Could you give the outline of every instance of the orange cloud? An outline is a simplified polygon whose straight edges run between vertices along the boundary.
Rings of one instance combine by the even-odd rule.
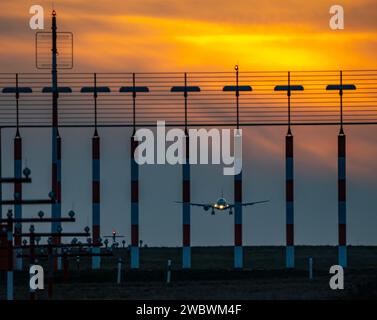
[[[182,2],[169,0],[163,1],[152,0],[148,1],[96,1],[96,6],[88,5],[87,1],[80,0],[70,1],[54,1],[58,11],[59,29],[75,32],[75,63],[78,72],[95,68],[99,71],[131,70],[144,71],[202,70],[204,65],[207,70],[227,70],[235,63],[242,65],[243,70],[279,69],[368,68],[375,65],[375,54],[377,47],[376,25],[377,15],[376,4],[366,0],[357,2],[343,1],[346,14],[346,29],[342,31],[331,31],[328,26],[329,14],[328,9],[333,3],[328,0],[302,2],[297,0],[285,1],[283,7],[280,1],[263,2],[252,0],[239,0],[230,6],[227,1],[217,0],[201,1],[191,0]],[[33,1],[22,0],[17,2],[9,1],[0,3],[0,16],[6,19],[0,31],[0,41],[19,47],[28,55],[34,55],[34,47],[23,41],[27,37],[33,40],[34,32],[28,29],[29,8]],[[46,24],[49,24],[49,9],[51,4],[48,0],[39,2],[45,7]],[[11,47],[6,51],[2,51],[2,56],[12,56],[16,50]],[[19,36],[13,36],[17,30]],[[33,66],[24,66],[30,70]],[[6,63],[5,72],[9,68]]]

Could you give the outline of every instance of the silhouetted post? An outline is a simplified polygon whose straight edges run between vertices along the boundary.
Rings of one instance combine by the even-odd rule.
[[[242,178],[242,169],[239,173],[234,175],[234,268],[243,268],[243,250],[242,227],[242,185],[243,187]],[[236,78],[235,85],[228,85],[223,87],[223,92],[235,92],[236,102],[236,125],[237,135],[240,136],[241,134],[239,119],[239,97],[241,91],[252,91],[252,87],[248,85],[239,86],[239,68],[237,64],[235,67],[235,74]]]
[[[135,105],[136,93],[137,92],[133,91],[133,131],[131,139],[131,268],[139,268],[139,167],[135,159],[135,152],[138,145],[138,142],[135,136],[136,132],[136,125],[135,121],[136,117],[135,115],[136,111]],[[133,87],[135,87],[135,74],[133,74]]]
[[[338,264],[343,267],[347,267],[347,256],[346,225],[346,136],[343,129],[343,90],[356,90],[356,86],[352,84],[343,84],[343,74],[340,70],[340,85],[329,85],[325,88],[328,90],[335,90],[339,92],[340,102],[340,130],[338,136]]]
[[[243,252],[242,229],[242,170],[240,173],[234,176],[234,235],[234,268],[243,268]]]
[[[58,129],[58,91],[57,68],[57,30],[56,13],[53,9],[52,16],[52,189],[56,202],[52,204],[52,218],[61,218],[61,138]],[[54,270],[61,270],[61,257],[54,257]],[[52,223],[51,233],[57,234],[58,226],[61,226],[60,222],[56,221]],[[56,234],[53,238],[53,244],[58,246],[61,242],[61,238]]]
[[[19,105],[18,74],[16,74],[16,134],[14,140],[14,178],[22,178],[22,139],[20,135],[19,126]],[[22,201],[22,183],[18,182],[15,182],[14,187],[14,195],[16,202]],[[18,234],[22,233],[22,224],[15,224],[15,231],[16,235],[14,240],[16,246],[21,246],[21,238]],[[18,203],[14,205],[15,218],[22,218],[22,205]],[[16,260],[16,266],[15,266],[17,270],[22,270],[22,257],[17,257]]]
[[[339,92],[340,98],[340,131],[338,137],[338,202],[339,200],[338,209],[338,230],[339,238],[338,261],[339,265],[346,267],[347,265],[347,247],[346,234],[346,136],[343,129],[343,99],[342,76],[342,71],[340,71],[340,88]]]
[[[235,206],[234,211],[235,234],[234,263],[234,268],[243,268],[243,250],[242,227],[242,175],[242,171],[234,176],[234,202]],[[239,69],[238,65],[235,66],[236,78],[236,127],[239,131],[239,74]]]
[[[13,263],[13,227],[12,212],[10,209],[7,214],[7,240],[8,254],[7,261],[8,259],[7,280],[7,300],[13,300],[14,298],[14,290]]]
[[[93,201],[92,208],[92,236],[94,245],[99,245],[100,241],[100,138],[98,134],[97,125],[97,89],[96,74],[94,74],[94,87],[95,89],[94,94],[95,108],[94,112],[95,120],[95,126],[94,135],[92,139],[92,200]],[[92,269],[100,269],[101,258],[98,254],[98,256],[92,256]],[[100,246],[96,247],[93,247],[92,252],[95,253],[100,253]]]
[[[293,141],[293,135],[291,131],[291,105],[290,76],[290,72],[288,72],[288,86],[289,90],[287,90],[288,100],[288,131],[286,137],[286,268],[295,268],[294,242],[294,164]]]
[[[135,159],[135,151],[138,145],[138,142],[135,136],[135,131],[131,138],[131,268],[139,268],[139,167]]]
[[[288,84],[275,86],[274,91],[286,91],[288,100],[288,129],[286,137],[286,157],[285,161],[286,169],[286,229],[286,268],[295,268],[295,258],[294,235],[294,158],[293,135],[291,129],[291,97],[292,91],[303,91],[304,87],[301,85],[291,85],[291,75],[288,71]]]
[[[101,249],[100,246],[100,139],[97,133],[95,133],[92,140],[93,156],[93,185],[92,198],[93,202],[92,215],[93,222],[92,229],[93,244],[95,245],[92,249],[93,253],[99,254]],[[92,256],[92,269],[100,269],[101,261],[101,256]]]
[[[92,251],[95,255],[92,256],[92,269],[99,269],[101,264],[100,249],[100,188],[100,138],[98,133],[97,120],[97,101],[98,93],[110,93],[111,91],[109,87],[101,86],[97,86],[97,75],[98,74],[94,73],[94,86],[90,87],[84,87],[81,89],[81,93],[93,93],[94,103],[94,134],[92,140],[92,231],[93,245]]]
[[[294,164],[293,141],[293,136],[289,130],[286,136],[286,268],[294,268],[295,266],[294,238]]]
[[[15,81],[16,87],[7,87],[3,88],[2,92],[15,94],[16,102],[16,134],[14,140],[14,172],[15,180],[18,180],[22,178],[22,140],[20,135],[19,126],[19,103],[20,93],[32,93],[32,89],[29,87],[20,87],[18,74],[16,74]],[[15,181],[14,186],[14,197],[15,205],[14,203],[15,218],[22,218],[22,185],[21,181]],[[22,225],[18,223],[15,227],[15,234],[16,232],[15,241],[15,245],[20,246],[21,244],[21,237],[17,235],[22,232]],[[22,258],[17,256],[16,261],[16,269],[22,270]]]
[[[187,100],[188,94],[186,89],[184,92],[184,99],[185,121],[185,161],[182,167],[182,176],[183,180],[182,187],[182,199],[183,203],[182,208],[182,217],[183,221],[182,232],[183,236],[182,239],[183,243],[182,260],[182,268],[191,268],[191,243],[190,239],[191,223],[191,216],[190,203],[191,199],[190,184],[191,186],[190,177],[190,164],[189,157],[190,153],[188,128],[187,127]],[[184,75],[184,87],[187,88],[187,72]]]
[[[94,87],[85,87],[81,89],[81,92],[92,92],[94,100],[94,132],[92,140],[92,235],[94,247],[92,249],[93,254],[98,254],[101,252],[100,243],[101,232],[100,230],[101,220],[100,197],[101,182],[100,177],[100,138],[98,134],[97,123],[97,98],[99,92],[110,92],[110,87],[97,87],[97,75],[95,72],[94,77]],[[99,269],[101,266],[101,255],[93,255],[92,258],[92,269]]]
[[[190,203],[191,199],[190,184],[191,186],[190,177],[190,160],[189,162],[190,154],[190,140],[188,132],[188,92],[200,92],[200,88],[197,86],[187,86],[187,73],[184,73],[184,86],[175,86],[171,88],[171,92],[178,92],[183,93],[184,97],[184,123],[185,129],[184,150],[184,162],[182,165],[182,268],[191,268],[191,240],[190,236],[191,228],[191,216]]]
[[[131,269],[139,268],[139,167],[135,159],[135,151],[139,143],[136,136],[136,99],[137,93],[145,93],[149,92],[149,88],[144,86],[136,86],[136,76],[134,72],[132,75],[132,86],[125,86],[121,87],[119,91],[122,93],[132,93],[133,103],[133,130],[131,140],[131,208]]]
[[[30,266],[29,267],[33,266],[35,263],[35,235],[34,233],[35,229],[33,225],[31,225],[29,231],[30,229],[30,242],[29,253],[29,257],[30,263],[29,261]],[[35,290],[31,289],[30,290],[30,300],[35,300]]]
[[[120,88],[120,93],[132,93],[133,103],[133,130],[131,140],[131,250],[130,254],[131,256],[131,260],[130,264],[132,269],[139,268],[139,167],[137,163],[135,158],[136,156],[135,152],[139,143],[139,142],[136,136],[136,99],[137,93],[145,93],[149,92],[149,88],[144,86],[136,86],[136,76],[134,72],[132,75],[132,86],[124,86]]]
[[[92,252],[98,254],[100,253],[100,204],[100,139],[96,127],[92,141],[92,179],[92,202],[93,200],[92,209],[92,235],[94,247],[92,248]],[[92,256],[92,269],[99,269],[101,264],[101,256]]]
[[[346,136],[341,127],[338,137],[338,233],[339,237],[338,258],[338,264],[346,268],[347,264],[347,260],[346,227]]]
[[[185,162],[182,166],[182,176],[183,180],[182,185],[182,201],[183,199],[182,212],[183,225],[182,228],[182,242],[183,246],[182,250],[182,268],[191,268],[191,239],[190,235],[191,231],[191,216],[190,203],[191,199],[190,184],[191,186],[190,177],[190,163],[189,158],[190,150],[189,143],[190,140],[187,128],[187,124],[186,122],[184,144],[185,142]]]

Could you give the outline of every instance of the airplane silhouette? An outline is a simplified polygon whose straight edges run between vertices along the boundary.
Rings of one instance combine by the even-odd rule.
[[[215,203],[189,203],[190,206],[195,206],[202,207],[206,212],[210,209],[213,209],[212,210],[211,214],[214,215],[215,214],[215,210],[223,211],[225,210],[229,210],[229,215],[232,215],[232,210],[235,206],[235,204],[228,203],[224,197],[223,198],[223,194]],[[269,202],[269,200],[265,200],[263,201],[258,201],[252,202],[240,203],[241,206],[251,206],[256,204]],[[181,201],[175,201],[175,203],[184,203]]]

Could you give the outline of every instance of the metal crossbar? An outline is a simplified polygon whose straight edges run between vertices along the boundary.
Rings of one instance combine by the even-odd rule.
[[[97,86],[109,88],[110,92],[98,95],[97,101],[98,117],[98,127],[127,127],[133,125],[133,96],[129,94],[133,88],[148,88],[145,93],[136,97],[136,126],[154,126],[158,120],[165,120],[167,125],[184,126],[184,96],[171,91],[171,87],[185,88],[184,73],[137,73],[133,84],[133,73],[97,73]],[[223,90],[224,87],[236,88],[236,72],[187,72],[187,88],[198,87],[200,91],[196,90],[188,95],[188,126],[230,126],[236,124],[236,106],[234,90]],[[288,72],[280,71],[260,72],[239,72],[239,88],[250,86],[251,90],[239,90],[239,114],[240,126],[269,125],[287,125],[287,93],[274,91],[275,86],[288,87]],[[339,86],[339,71],[290,71],[290,86],[300,85],[305,89],[291,96],[291,125],[332,125],[339,124],[339,96],[336,92],[327,90],[328,86]],[[377,70],[346,70],[342,72],[344,84],[354,84],[356,90],[343,91],[343,125],[377,124]],[[59,127],[89,127],[94,125],[94,110],[93,95],[81,93],[81,88],[93,86],[93,73],[67,73],[59,72],[58,83],[60,88],[70,88],[72,92],[60,93],[58,102]],[[18,87],[30,87],[32,92],[22,94],[19,98],[19,119],[20,127],[51,127],[52,112],[51,95],[42,89],[51,87],[51,73],[19,73],[18,78]],[[1,93],[2,88],[15,87],[15,74],[4,74],[0,76],[0,127],[14,127],[16,123],[15,96]],[[125,87],[130,89],[120,90]]]

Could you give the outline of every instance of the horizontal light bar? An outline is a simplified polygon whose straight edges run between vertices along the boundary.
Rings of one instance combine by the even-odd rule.
[[[353,84],[345,84],[341,85],[327,85],[326,90],[356,90],[356,86]]]
[[[274,91],[303,91],[304,89],[305,88],[301,85],[293,85],[289,86],[285,85],[277,85],[279,86],[275,86]]]
[[[32,93],[32,89],[29,87],[5,87],[4,89],[3,87],[2,93]]]
[[[223,87],[223,91],[252,91],[252,87],[247,85],[243,86],[225,86]]]
[[[200,87],[196,86],[174,86],[171,88],[171,92],[200,92]]]
[[[72,89],[69,87],[58,87],[57,90],[58,93],[72,93]],[[53,88],[51,87],[45,87],[42,89],[42,93],[51,93],[53,92]]]
[[[111,92],[110,88],[108,87],[103,86],[101,87],[85,87],[81,88],[80,92],[83,93],[96,93],[94,92],[101,93],[107,93]]]
[[[130,86],[124,86],[120,88],[119,92],[127,93],[140,92],[149,92],[149,88],[145,86],[134,86],[136,87]]]

